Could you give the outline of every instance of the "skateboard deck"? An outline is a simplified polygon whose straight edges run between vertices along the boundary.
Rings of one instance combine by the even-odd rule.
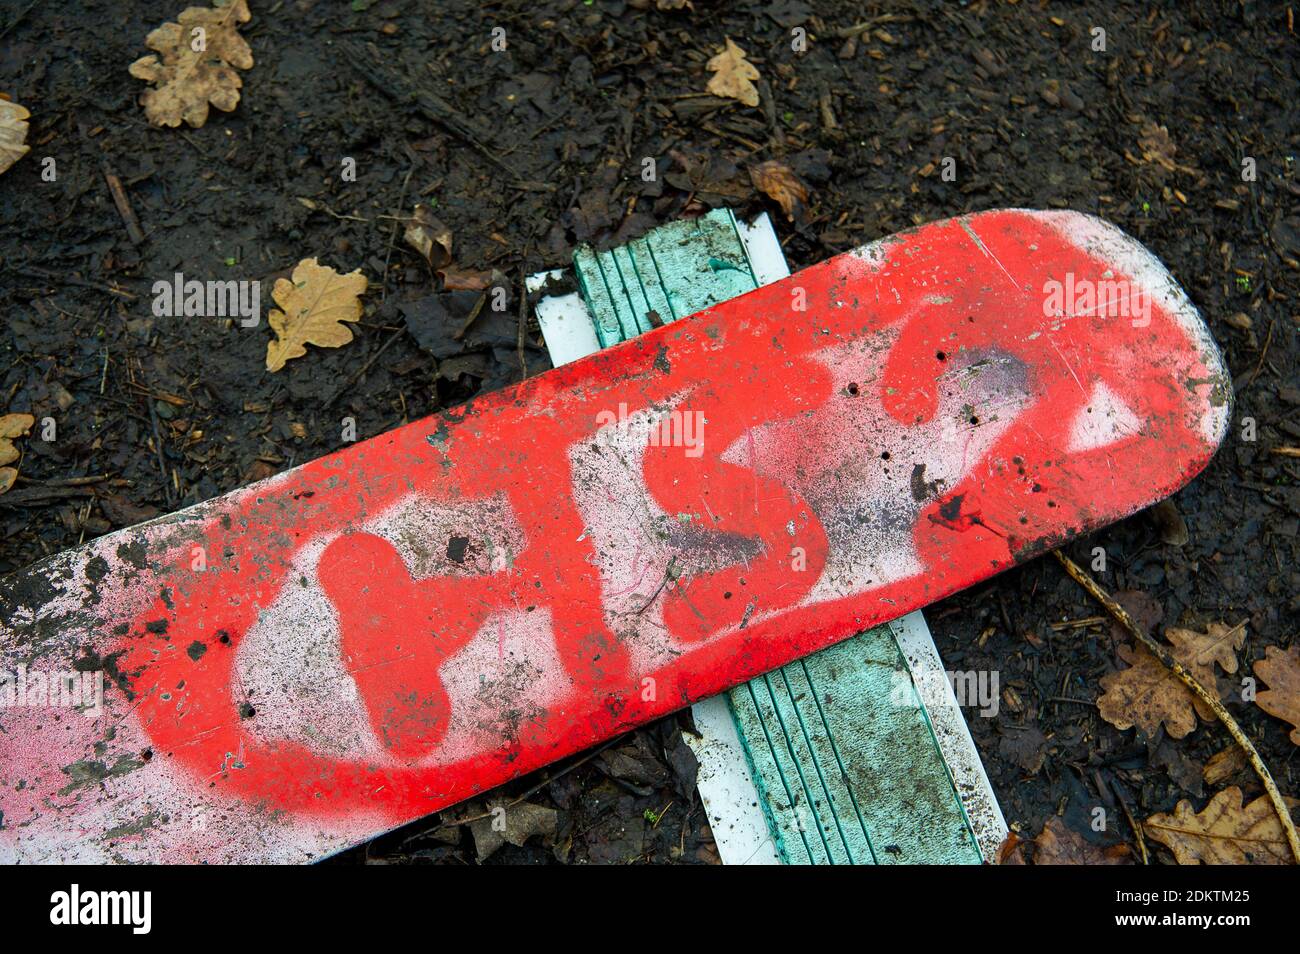
[[[1215,452],[1230,419],[1231,385],[1210,334],[1175,281],[1141,245],[1099,220],[1075,213],[1010,210],[937,222],[872,244],[537,377],[230,494],[50,558],[0,583],[0,670],[15,704],[0,708],[0,859],[32,861],[282,861],[314,859],[446,806],[950,594],[1164,498],[1190,480]],[[33,684],[60,682],[64,673],[103,673],[103,705],[54,708],[34,700]]]

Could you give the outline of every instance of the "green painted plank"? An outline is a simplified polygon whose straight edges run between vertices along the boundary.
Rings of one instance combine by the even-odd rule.
[[[588,246],[579,247],[573,259],[583,296],[595,320],[597,336],[603,348],[757,288],[757,284],[730,210],[719,208],[699,218],[670,223],[622,247],[598,253]]]
[[[981,855],[904,658],[888,625],[874,628],[785,668],[802,667],[815,690],[828,730],[828,740],[818,751],[818,760],[844,771],[846,787],[854,793],[855,805],[870,835],[877,863],[981,863]]]
[[[727,698],[780,855],[790,864],[981,863],[979,849],[900,648],[889,626],[881,626],[731,690]],[[695,220],[671,223],[617,249],[597,253],[586,247],[575,252],[574,265],[603,348],[758,287],[731,211],[721,208]]]

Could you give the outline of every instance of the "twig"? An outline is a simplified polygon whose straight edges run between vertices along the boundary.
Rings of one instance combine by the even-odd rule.
[[[0,39],[3,39],[14,27],[18,25],[37,4],[41,0],[33,0],[13,18],[0,32]]]
[[[1141,859],[1143,865],[1150,865],[1148,850],[1146,845],[1142,826],[1138,824],[1130,809],[1127,801],[1124,797],[1118,783],[1111,781],[1110,788],[1118,800],[1135,836]]]
[[[1275,318],[1270,323],[1263,348],[1262,348],[1259,360],[1255,368],[1247,382],[1245,387],[1251,387],[1263,368],[1271,343],[1276,322]]]
[[[38,278],[71,286],[80,287],[102,291],[131,300],[136,300],[138,296],[133,293],[105,284],[90,282],[70,276],[61,275],[35,266],[27,266],[19,267],[10,267],[10,271],[16,274],[34,278]]]
[[[19,475],[18,480],[26,484],[30,484],[34,486],[53,487],[81,487],[100,483],[110,480],[110,475],[89,476],[40,480],[30,479]]]
[[[358,371],[354,372],[334,394],[327,399],[322,406],[323,410],[329,408],[354,382],[360,378],[401,334],[405,331],[405,327],[397,329],[365,363]]]
[[[1300,839],[1285,802],[1269,771],[1252,743],[1216,695],[1211,693],[1159,643],[1138,626],[1124,608],[1113,599],[1081,568],[1059,550],[1053,550],[1054,555],[1072,578],[1109,611],[1120,624],[1213,711],[1244,752],[1261,781],[1281,823],[1294,858],[1300,864]]]
[[[517,345],[517,355],[521,370],[521,382],[528,378],[528,370],[525,353],[525,345],[528,297],[526,283],[525,266],[521,263],[520,268],[520,287],[519,291],[520,299],[518,312]]]
[[[156,407],[156,402],[151,398],[145,398],[148,406],[154,439],[157,458],[163,484],[163,489],[168,506],[172,505],[172,494],[165,463],[160,429]]]
[[[389,266],[399,224],[399,220],[394,219],[390,232],[385,259],[384,271],[382,281],[381,303],[386,301]],[[403,181],[397,207],[399,211],[404,207],[407,190],[415,167],[413,162]]]
[[[459,118],[457,110],[431,90],[413,87],[403,76],[380,64],[381,57],[373,45],[344,40],[339,42],[338,47],[355,71],[389,99],[416,107],[424,116],[469,145],[500,170],[512,178],[517,178],[517,174],[483,143],[476,131]]]
[[[840,38],[854,37],[866,32],[877,25],[896,22],[901,23],[911,22],[916,18],[906,14],[883,14],[847,27],[834,31],[834,35]]]
[[[134,245],[140,245],[144,243],[145,237],[120,179],[113,171],[106,160],[101,160],[101,169],[118,212],[123,221],[130,239]]]

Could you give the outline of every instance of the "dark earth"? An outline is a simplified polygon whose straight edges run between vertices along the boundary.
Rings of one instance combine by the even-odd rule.
[[[1269,647],[1293,644],[1300,610],[1300,460],[1274,451],[1300,443],[1300,172],[1297,168],[1300,62],[1290,6],[1259,2],[1077,3],[734,3],[574,0],[532,2],[255,0],[244,34],[255,54],[237,108],[195,129],[150,128],[136,99],[146,85],[127,74],[148,33],[187,5],[127,0],[0,0],[0,89],[31,110],[30,153],[0,179],[0,410],[57,419],[58,440],[23,439],[18,483],[0,499],[0,573],[157,514],[195,503],[338,449],[345,416],[364,439],[549,367],[534,318],[518,297],[524,274],[565,263],[578,243],[618,244],[656,225],[722,205],[772,213],[794,269],[923,222],[994,207],[1071,208],[1103,216],[1154,250],[1207,319],[1234,375],[1237,414],[1224,450],[1169,506],[1135,517],[1067,548],[1085,566],[1099,545],[1109,560],[1098,581],[1144,611],[1152,628],[1246,622],[1237,676],[1221,676],[1220,691],[1287,794],[1300,796],[1300,759],[1283,722],[1240,700],[1240,680]],[[1233,742],[1213,723],[1178,741],[1116,730],[1098,716],[1099,679],[1122,665],[1105,614],[1049,556],[926,610],[946,668],[1000,672],[999,715],[969,721],[1008,822],[1028,842],[1054,817],[1095,846],[1136,845],[1124,808],[1140,819],[1236,783],[1253,799],[1263,791],[1248,767],[1211,786],[1201,779],[1206,760]],[[538,835],[496,848],[490,863],[717,862],[679,715],[507,786],[499,797],[541,807]],[[155,318],[151,284],[172,276],[261,280],[265,315],[273,282],[308,257],[371,280],[355,342],[334,350],[315,348],[274,375],[264,368],[269,331],[219,319]],[[456,340],[480,293],[451,290],[402,239],[399,220],[420,200],[453,231],[455,270],[497,272],[511,290],[510,323],[477,322]],[[475,863],[485,847],[460,820],[489,810],[476,802],[349,850],[338,861]],[[706,62],[729,36],[761,73],[758,108],[706,95]],[[766,159],[783,161],[810,187],[810,202],[793,223],[753,187],[747,170]],[[105,174],[118,176],[145,236],[133,243],[111,197]],[[1116,820],[1101,834],[1089,827],[1095,805]],[[639,174],[648,155],[665,173],[649,184]],[[791,50],[793,27],[807,29],[807,52]],[[342,158],[356,158],[356,182],[340,180]],[[56,158],[57,181],[41,180],[42,157]],[[492,51],[492,28],[505,27],[508,49]],[[956,159],[956,181],[942,180],[942,158]],[[1105,29],[1106,51],[1093,50],[1093,26]],[[1151,844],[1153,862],[1174,860]],[[1248,156],[1258,176],[1242,181]]]

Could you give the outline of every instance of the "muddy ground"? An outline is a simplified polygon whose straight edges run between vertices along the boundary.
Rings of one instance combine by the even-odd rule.
[[[513,329],[486,329],[459,342],[409,326],[400,305],[431,296],[458,323],[477,297],[449,292],[402,240],[394,219],[422,200],[453,230],[457,268],[501,271],[517,296],[523,274],[564,263],[577,243],[611,244],[711,206],[780,213],[755,192],[746,169],[769,158],[789,164],[812,189],[807,215],[778,227],[796,269],[917,223],[993,207],[1073,208],[1103,216],[1146,243],[1168,266],[1206,317],[1235,377],[1238,417],[1224,451],[1173,503],[1183,521],[1140,515],[1069,548],[1082,563],[1101,545],[1111,561],[1102,583],[1145,596],[1162,626],[1247,621],[1242,673],[1270,647],[1291,645],[1300,608],[1300,462],[1269,451],[1300,442],[1300,185],[1296,164],[1300,58],[1287,6],[1268,3],[714,3],[666,11],[617,0],[488,3],[307,0],[256,2],[244,33],[255,55],[237,108],[194,130],[148,127],[127,65],[146,53],[144,36],[184,3],[4,0],[0,7],[0,89],[32,110],[31,153],[0,180],[0,409],[57,418],[58,441],[25,440],[18,484],[0,499],[0,573],[122,526],[223,493],[341,447],[339,419],[351,415],[366,438],[549,366],[530,315],[522,350]],[[1042,559],[926,611],[947,668],[998,670],[1003,698],[998,716],[970,723],[1009,823],[1029,839],[1054,815],[1095,844],[1132,843],[1126,821],[1092,832],[1092,807],[1143,817],[1188,798],[1201,807],[1215,788],[1200,778],[1206,759],[1231,743],[1213,724],[1177,741],[1115,730],[1097,715],[1098,680],[1119,665],[1110,626],[1052,627],[1100,613],[1052,559]],[[507,796],[559,810],[559,834],[497,849],[491,862],[717,862],[675,719],[507,787]],[[273,280],[312,255],[341,270],[363,269],[372,283],[356,342],[336,350],[315,349],[276,375],[263,366],[269,331],[216,320],[154,317],[150,286],[168,276]],[[475,863],[471,831],[429,819],[347,853],[346,861]],[[705,63],[729,35],[745,49],[761,74],[757,109],[707,95]],[[1300,762],[1283,723],[1240,701],[1231,705],[1287,793],[1300,795]],[[120,178],[145,235],[133,243],[106,187],[106,171]],[[667,172],[652,184],[639,177],[646,155]],[[340,180],[342,158],[356,158],[356,182]],[[807,52],[790,49],[794,27],[807,29]],[[55,157],[57,181],[42,181],[42,157]],[[505,27],[507,50],[491,50],[492,28]],[[942,157],[956,159],[956,181],[942,180]],[[1226,781],[1260,793],[1247,770]],[[1241,440],[1243,418],[1256,421],[1256,442]],[[1106,51],[1093,50],[1093,26],[1105,29]],[[1242,182],[1248,156],[1258,178]]]

